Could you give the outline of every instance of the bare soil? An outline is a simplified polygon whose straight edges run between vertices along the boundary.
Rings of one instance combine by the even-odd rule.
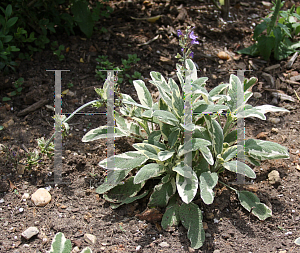
[[[186,229],[181,225],[164,232],[158,223],[152,223],[136,218],[147,208],[144,200],[112,210],[95,189],[105,181],[105,171],[97,164],[106,157],[106,141],[82,143],[81,139],[88,130],[106,124],[106,114],[76,115],[70,122],[70,135],[63,140],[63,185],[53,185],[53,159],[47,159],[37,166],[23,172],[9,158],[7,152],[0,151],[0,252],[45,252],[49,250],[53,236],[58,232],[63,232],[72,242],[73,247],[77,246],[81,249],[88,246],[95,252],[189,252],[300,252],[294,241],[300,234],[299,226],[300,210],[299,184],[300,142],[299,136],[300,122],[299,102],[295,95],[294,90],[300,93],[300,85],[283,82],[300,70],[300,58],[296,60],[291,70],[286,68],[287,60],[279,62],[272,60],[266,62],[258,57],[238,56],[235,50],[252,45],[251,36],[256,23],[270,12],[257,0],[231,4],[229,19],[221,20],[220,15],[208,1],[172,1],[172,6],[165,1],[134,1],[109,1],[114,10],[110,18],[101,21],[97,26],[108,28],[108,33],[95,32],[91,39],[83,39],[80,35],[67,37],[63,34],[53,35],[52,39],[70,48],[61,62],[48,47],[44,52],[34,54],[31,61],[22,61],[16,73],[0,77],[0,99],[13,90],[12,83],[22,76],[25,80],[22,93],[8,102],[0,104],[0,125],[6,126],[0,133],[0,143],[26,157],[25,146],[30,152],[37,148],[36,138],[50,138],[54,131],[53,112],[44,106],[24,116],[18,117],[18,113],[32,104],[43,99],[53,106],[54,90],[54,74],[45,70],[71,70],[62,74],[62,90],[66,90],[69,82],[75,85],[70,89],[75,96],[63,96],[62,101],[63,113],[70,113],[85,103],[98,98],[93,87],[101,87],[104,83],[95,76],[97,55],[107,55],[109,60],[117,66],[122,66],[121,58],[127,59],[127,54],[137,54],[140,60],[130,72],[139,71],[154,96],[157,91],[148,81],[152,70],[160,72],[167,77],[175,77],[176,54],[180,51],[176,30],[185,28],[189,25],[193,26],[200,43],[194,47],[194,60],[200,68],[199,75],[209,77],[207,87],[212,88],[223,82],[228,82],[232,69],[248,69],[244,77],[256,76],[259,82],[253,87],[253,91],[260,93],[263,97],[250,99],[253,106],[274,103],[270,90],[275,88],[294,98],[295,102],[279,100],[277,106],[288,108],[290,113],[267,114],[267,121],[246,119],[246,137],[258,137],[278,143],[288,148],[290,153],[289,159],[264,162],[261,166],[254,168],[258,178],[247,188],[257,194],[261,200],[272,208],[273,216],[262,222],[242,208],[233,192],[218,185],[215,190],[217,197],[212,205],[206,206],[200,202],[196,202],[203,211],[206,231],[206,241],[199,251],[191,249]],[[52,201],[44,207],[35,207],[31,200],[23,201],[21,196],[25,193],[33,194],[38,188],[50,186]],[[115,141],[116,154],[133,149],[131,139],[122,138]],[[277,83],[274,88],[262,77],[265,68],[276,64],[281,66],[269,72]],[[36,226],[40,233],[28,241],[21,237],[21,233],[30,226]],[[280,183],[272,186],[268,181],[268,173],[276,169],[280,175]],[[128,81],[120,86],[121,91],[136,98],[134,87]],[[164,15],[154,23],[132,19],[131,17],[142,17]],[[85,233],[96,235],[98,241],[93,245],[84,240]],[[222,60],[217,57],[217,52],[226,51],[230,56],[230,60]],[[88,108],[85,112],[105,112],[105,108]],[[147,45],[143,44],[158,35],[157,39]],[[275,125],[269,118],[281,119]],[[162,242],[168,243],[163,248]]]

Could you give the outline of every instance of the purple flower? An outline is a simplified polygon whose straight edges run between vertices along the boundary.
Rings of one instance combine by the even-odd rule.
[[[191,52],[189,56],[192,58],[194,57],[194,52]]]
[[[191,45],[198,44],[199,44],[198,40],[197,42],[196,39],[195,39],[191,41]]]
[[[182,30],[177,30],[177,35],[179,36],[183,36],[182,32],[180,31]]]
[[[190,39],[195,40],[199,37],[194,35],[194,31],[190,31],[192,32],[189,34]]]

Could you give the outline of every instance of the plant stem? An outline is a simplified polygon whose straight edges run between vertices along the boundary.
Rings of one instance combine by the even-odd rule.
[[[221,181],[219,181],[219,182],[227,187],[232,190],[236,192],[237,194],[237,190],[234,188],[233,188],[226,184]]]
[[[102,101],[102,99],[97,99],[99,100],[94,100],[87,103],[83,105],[73,112],[69,117],[65,119],[62,123],[66,123],[67,122],[79,111],[93,103]],[[54,139],[55,133],[51,136],[51,137],[46,144],[44,149],[48,149],[47,148],[52,140]]]

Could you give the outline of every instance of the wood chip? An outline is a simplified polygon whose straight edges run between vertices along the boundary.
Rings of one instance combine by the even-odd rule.
[[[298,56],[298,52],[295,52],[293,56],[291,58],[286,65],[287,68],[290,69],[297,58]]]
[[[275,69],[280,68],[280,64],[276,64],[265,68],[264,71],[268,72]]]

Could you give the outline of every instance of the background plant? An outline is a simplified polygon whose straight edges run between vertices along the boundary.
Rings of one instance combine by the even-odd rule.
[[[72,245],[70,240],[65,238],[64,234],[60,232],[56,234],[55,235],[52,242],[50,252],[48,253],[70,253],[72,250]],[[85,247],[80,253],[92,253],[92,251],[89,247]]]
[[[127,94],[120,93],[121,102],[119,111],[115,111],[116,124],[114,137],[130,136],[139,142],[132,145],[137,151],[130,151],[107,158],[98,164],[104,168],[114,168],[108,171],[106,181],[96,189],[97,193],[102,194],[105,199],[111,203],[111,207],[115,208],[142,198],[150,194],[148,208],[160,207],[165,209],[161,224],[164,229],[181,223],[188,230],[187,234],[193,248],[201,248],[205,239],[205,234],[202,223],[202,213],[200,207],[192,202],[200,198],[202,201],[201,205],[214,203],[214,188],[219,184],[224,185],[236,193],[240,202],[243,207],[261,220],[265,220],[272,215],[271,209],[260,201],[256,195],[248,191],[240,191],[228,185],[224,176],[229,173],[239,173],[251,179],[256,179],[255,173],[249,165],[258,166],[262,160],[285,158],[289,157],[287,149],[276,143],[261,140],[249,139],[242,143],[237,142],[237,134],[239,130],[235,128],[238,118],[255,117],[265,120],[265,113],[275,111],[288,111],[284,109],[268,105],[253,107],[246,103],[253,93],[249,90],[256,82],[256,78],[248,79],[242,84],[237,76],[231,75],[229,83],[219,85],[209,92],[205,89],[206,77],[198,78],[196,66],[191,59],[185,59],[182,66],[177,63],[177,76],[180,82],[181,90],[185,90],[186,80],[191,84],[191,92],[181,93],[180,88],[172,78],[166,80],[160,73],[152,71],[150,75],[152,84],[156,86],[160,94],[159,102],[153,102],[151,95],[145,84],[142,80],[133,81],[140,103],[136,102]],[[88,132],[83,138],[83,143],[107,137],[107,126],[102,126]],[[185,100],[187,96],[191,98],[192,112],[192,124],[185,124]],[[237,160],[237,153],[244,148],[247,164]],[[237,95],[244,92],[245,100],[241,105],[237,107]],[[187,34],[177,33],[184,38],[197,39],[188,29]],[[192,131],[192,138],[190,142],[185,142],[185,131]],[[106,81],[100,94],[104,97],[109,91]],[[192,164],[191,168],[185,160],[185,155],[191,155]],[[144,188],[148,180],[155,184],[153,189]],[[186,48],[190,41],[186,40],[184,44],[183,52],[187,52]]]
[[[293,41],[300,31],[300,6],[296,10],[294,5],[289,11],[280,11],[283,5],[282,0],[277,0],[274,8],[272,10],[274,11],[270,15],[263,20],[263,22],[257,25],[254,31],[253,38],[256,42],[256,43],[249,47],[238,51],[238,53],[244,54],[248,54],[254,56],[261,55],[265,60],[269,59],[273,52],[275,60],[281,60],[287,58],[291,54],[297,51],[296,49],[300,47],[300,41]]]
[[[103,70],[115,70],[119,71],[118,74],[118,79],[117,81],[119,84],[124,82],[126,80],[127,82],[127,80],[132,84],[134,79],[137,79],[142,77],[141,72],[135,71],[134,71],[133,75],[131,70],[140,60],[141,59],[137,57],[137,54],[128,54],[128,59],[121,59],[122,63],[122,67],[121,68],[117,67],[114,67],[114,63],[111,63],[108,59],[108,57],[103,55],[96,58],[97,63],[98,63],[96,67],[96,75],[99,79],[104,80],[106,79],[107,75],[106,71],[100,71]],[[127,79],[124,79],[124,74],[126,78]]]
[[[24,78],[19,78],[18,80],[13,83],[14,88],[15,90],[9,93],[9,96],[11,97],[4,97],[3,96],[2,101],[7,101],[11,100],[11,98],[9,98],[17,95],[20,95],[23,88],[24,87],[21,87],[24,82]]]
[[[9,69],[15,70],[16,63],[15,58],[30,60],[34,52],[45,50],[46,45],[50,42],[49,35],[58,32],[66,32],[68,35],[78,33],[79,29],[86,37],[91,38],[96,23],[103,17],[108,17],[113,10],[107,4],[109,0],[103,0],[97,3],[91,4],[86,0],[73,0],[69,1],[61,0],[48,1],[38,0],[31,1],[27,0],[13,0],[11,1],[1,1],[0,6],[2,12],[0,16],[0,56],[1,60],[0,65],[0,71],[4,70],[7,74]],[[15,53],[21,51],[18,55]]]

